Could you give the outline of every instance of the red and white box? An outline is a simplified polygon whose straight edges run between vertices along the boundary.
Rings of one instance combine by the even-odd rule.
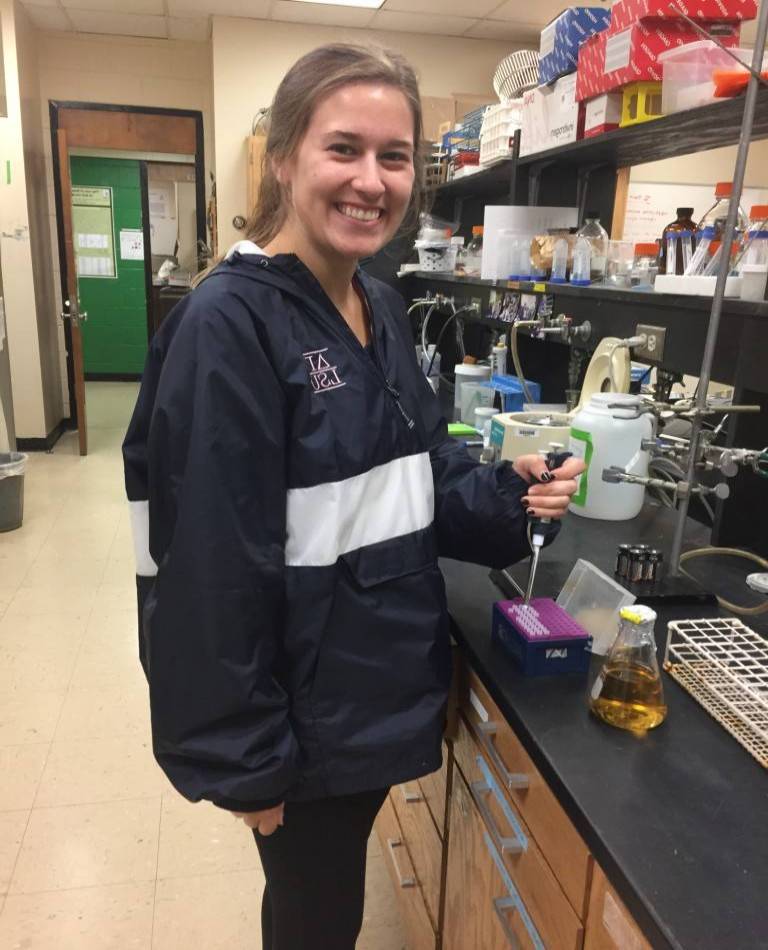
[[[523,93],[522,122],[520,148],[520,155],[524,156],[561,145],[572,143],[583,137],[583,127],[585,107],[576,100],[576,74],[569,74],[559,79],[549,86],[541,86]]]
[[[758,0],[675,0],[675,9],[670,6],[669,0],[616,0],[611,9],[610,33],[620,32],[640,20],[650,18],[681,21],[680,12],[697,21],[747,21],[757,18]]]
[[[637,81],[662,81],[662,68],[657,58],[660,53],[702,39],[699,35],[683,20],[644,19],[619,32],[604,31],[589,38],[580,46],[577,73],[576,100],[587,100]],[[740,34],[740,23],[702,22],[703,28],[715,36],[727,47],[738,46]]]
[[[585,103],[585,115],[584,138],[595,136],[619,128],[622,110],[622,93],[605,93]]]

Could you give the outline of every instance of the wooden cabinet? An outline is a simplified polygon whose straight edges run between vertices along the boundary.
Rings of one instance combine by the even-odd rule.
[[[536,842],[550,865],[579,918],[585,919],[588,905],[588,887],[592,861],[588,848],[493,700],[475,673],[469,670],[464,678],[460,707],[472,731],[504,789],[528,825]]]
[[[408,950],[436,950],[438,943],[437,935],[428,914],[422,890],[392,802],[390,793],[376,819],[375,827],[384,852],[385,860],[397,897],[401,915],[406,933]]]
[[[476,810],[483,820],[486,834],[492,842],[520,904],[527,914],[545,946],[567,950],[579,950],[583,941],[583,927],[525,821],[497,780],[488,761],[464,722],[460,722],[455,748],[455,761],[465,780]],[[451,852],[449,866],[453,863],[456,855]]]
[[[449,836],[450,848],[446,885],[446,906],[442,950],[505,950],[510,947],[527,949],[539,946],[533,925],[512,890],[500,856],[476,807],[464,779],[456,772],[451,795]]]
[[[584,950],[651,950],[650,945],[642,934],[637,925],[609,883],[599,866],[595,866],[591,889]]]
[[[442,876],[443,845],[418,782],[403,784],[392,789],[390,795],[414,869],[417,881],[421,889],[433,929],[437,934],[440,924],[440,899]]]
[[[407,935],[407,950],[556,950],[651,950],[647,941],[593,859],[588,848],[478,677],[465,667],[459,679],[456,713],[440,771],[392,789],[375,824],[398,898]]]

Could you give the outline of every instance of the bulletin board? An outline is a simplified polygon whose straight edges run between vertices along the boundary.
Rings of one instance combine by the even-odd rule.
[[[632,242],[649,242],[660,238],[664,227],[675,219],[677,207],[694,207],[693,220],[697,223],[714,203],[715,183],[702,185],[674,183],[647,183],[630,181],[625,219],[623,239]],[[748,215],[751,205],[768,203],[768,188],[744,188],[741,205]]]
[[[113,199],[111,187],[72,186],[72,203],[73,235],[78,277],[117,278],[115,259],[113,219]]]

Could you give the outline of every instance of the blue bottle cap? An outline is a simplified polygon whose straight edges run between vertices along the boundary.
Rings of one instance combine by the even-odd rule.
[[[691,237],[693,236],[693,232],[689,230],[684,230],[677,233],[680,235],[678,236],[682,238],[687,237]]]
[[[716,232],[714,227],[710,226],[707,226],[700,231],[702,238],[710,238],[710,239],[714,237]]]
[[[548,282],[559,284],[563,284],[567,283],[567,282],[566,278],[562,277],[551,277]]]
[[[589,286],[592,282],[588,279],[571,279],[570,283],[576,286]]]
[[[666,240],[671,240],[676,241],[681,234],[677,232],[668,232],[665,237]]]

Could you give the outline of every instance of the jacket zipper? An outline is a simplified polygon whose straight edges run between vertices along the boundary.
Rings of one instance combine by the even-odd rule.
[[[394,387],[384,371],[382,362],[380,358],[376,340],[376,329],[374,324],[372,308],[366,291],[361,281],[359,285],[365,307],[368,314],[371,333],[371,341],[374,354],[374,361],[375,367],[383,379],[386,388],[390,394],[400,414],[405,422],[408,429],[411,430],[415,427],[415,420],[410,416],[401,403],[399,391]]]

